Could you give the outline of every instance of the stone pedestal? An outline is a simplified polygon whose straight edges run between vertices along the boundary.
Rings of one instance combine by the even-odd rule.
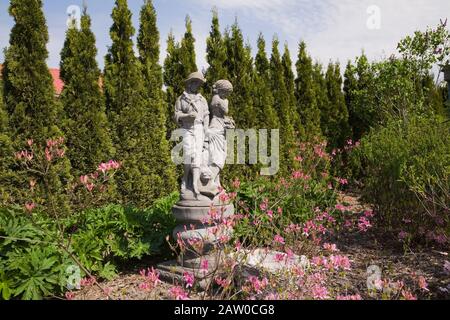
[[[228,218],[234,215],[234,206],[230,204],[221,204],[217,202],[182,200],[173,207],[172,211],[179,225],[173,230],[173,236],[176,240],[179,236],[186,244],[193,241],[201,241],[203,244],[203,250],[194,252],[193,248],[188,248],[188,253],[178,259],[181,266],[191,268],[199,268],[202,259],[199,259],[200,256],[206,256],[212,249],[219,240],[216,235],[212,232],[212,228],[205,223],[210,217],[212,212],[222,219]],[[215,261],[210,261],[207,257],[210,267]],[[230,236],[232,231],[230,230]]]

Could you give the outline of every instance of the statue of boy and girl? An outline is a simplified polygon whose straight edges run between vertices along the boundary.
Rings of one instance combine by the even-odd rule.
[[[183,130],[184,175],[182,180],[181,193],[182,200],[213,200],[221,191],[220,172],[224,167],[227,157],[226,129],[235,129],[234,121],[228,117],[229,105],[227,98],[233,91],[233,85],[228,80],[220,80],[213,85],[213,96],[210,105],[200,93],[200,88],[207,82],[201,72],[193,72],[185,81],[185,91],[178,99],[176,103],[174,120]]]

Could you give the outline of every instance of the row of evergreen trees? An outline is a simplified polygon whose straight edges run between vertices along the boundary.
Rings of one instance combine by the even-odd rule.
[[[42,144],[47,138],[65,136],[68,147],[68,161],[56,168],[53,188],[62,188],[70,178],[95,170],[98,163],[114,158],[123,162],[124,166],[116,180],[118,197],[121,201],[144,207],[156,199],[176,189],[177,173],[170,159],[170,145],[168,139],[175,125],[171,119],[176,98],[184,91],[183,81],[190,73],[197,70],[194,38],[191,19],[186,17],[186,31],[181,41],[177,41],[172,33],[168,35],[166,56],[163,68],[159,63],[160,59],[159,36],[156,13],[151,0],[145,0],[140,13],[140,24],[137,39],[138,56],[134,50],[133,37],[135,33],[127,0],[116,0],[112,14],[113,22],[110,32],[112,43],[105,58],[105,67],[102,74],[96,61],[97,49],[90,18],[85,9],[81,19],[81,28],[68,28],[61,56],[61,77],[65,84],[61,97],[55,98],[51,76],[46,65],[48,34],[41,0],[11,0],[9,11],[15,22],[5,56],[2,92],[0,103],[0,191],[5,199],[8,190],[24,188],[27,182],[14,179],[13,149],[22,148],[24,140],[31,139]],[[357,110],[350,93],[364,85],[366,75],[362,66],[366,60],[360,58],[357,66],[347,65],[344,92],[340,64],[331,62],[325,72],[321,64],[312,62],[304,42],[300,42],[297,61],[294,66],[287,44],[281,53],[279,40],[275,37],[272,41],[270,58],[266,53],[266,42],[261,34],[258,39],[256,56],[253,57],[250,45],[246,42],[237,22],[221,33],[217,11],[213,11],[212,27],[207,42],[207,61],[209,66],[205,73],[208,83],[203,91],[209,99],[212,84],[219,79],[229,79],[234,85],[235,91],[231,99],[231,112],[239,128],[281,128],[282,173],[295,165],[293,151],[298,141],[320,137],[328,139],[330,148],[340,148],[350,136],[359,138],[367,127],[362,116],[365,110]],[[245,174],[237,169],[232,175]]]

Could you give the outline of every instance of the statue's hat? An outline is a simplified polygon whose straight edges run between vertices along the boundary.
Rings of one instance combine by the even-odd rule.
[[[206,83],[206,80],[201,72],[193,72],[195,73],[191,73],[185,81],[187,83],[191,81],[196,80],[200,81],[204,83]]]

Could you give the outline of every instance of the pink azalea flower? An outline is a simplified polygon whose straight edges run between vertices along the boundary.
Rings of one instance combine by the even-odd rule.
[[[365,217],[361,217],[359,220],[358,225],[359,230],[362,232],[367,232],[372,226],[372,225],[369,220]]]
[[[335,252],[340,251],[337,248],[336,244],[333,244],[325,243],[323,246],[324,249],[331,252]]]
[[[173,298],[177,300],[189,300],[188,295],[181,287],[177,286],[176,286],[169,289],[169,293],[171,296]]]
[[[73,292],[69,291],[70,292],[66,292],[65,295],[66,299],[69,300],[73,300],[75,298],[75,294]]]
[[[312,289],[313,298],[317,300],[324,300],[329,298],[328,293],[329,295],[327,288],[326,288],[323,286],[319,285],[315,285]]]
[[[194,284],[195,280],[195,278],[193,274],[186,272],[185,271],[184,276],[183,275],[186,284],[186,288],[192,288]]]
[[[201,271],[206,272],[208,272],[209,266],[209,261],[207,260],[202,260],[201,265]]]
[[[26,203],[25,206],[26,211],[30,213],[35,209],[36,205],[35,203],[31,202],[30,203]]]
[[[276,235],[274,238],[274,242],[283,245],[285,244],[285,239],[279,235]]]
[[[417,300],[417,297],[416,297],[410,292],[406,290],[402,290],[402,295],[405,300]]]

